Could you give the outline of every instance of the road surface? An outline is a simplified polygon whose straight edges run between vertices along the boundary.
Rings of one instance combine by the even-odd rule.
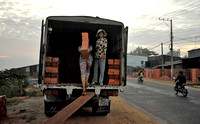
[[[120,92],[120,97],[122,97],[124,101],[134,107],[152,117],[158,121],[163,124],[200,124],[200,90],[198,89],[190,88],[188,89],[189,93],[187,97],[186,98],[182,96],[182,94],[175,95],[173,89],[174,86],[172,85],[147,81],[146,82],[145,80],[143,84],[138,84],[136,80],[131,78],[127,78],[127,87],[125,88],[125,92],[121,93]]]

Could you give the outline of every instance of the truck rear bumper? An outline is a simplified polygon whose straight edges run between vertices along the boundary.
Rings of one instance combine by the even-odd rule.
[[[66,89],[67,93],[67,95],[71,96],[74,89],[83,89],[82,87],[78,86],[66,85],[62,85],[48,84],[44,84],[40,86],[42,90],[43,91],[47,89]],[[90,89],[91,89],[95,91],[95,95],[98,95],[96,96],[100,95],[101,90],[110,90],[108,89],[113,90],[118,90],[122,92],[124,91],[124,87],[122,86],[116,86],[106,85],[102,86],[96,85],[91,85],[93,86],[89,86],[85,88],[89,90]]]

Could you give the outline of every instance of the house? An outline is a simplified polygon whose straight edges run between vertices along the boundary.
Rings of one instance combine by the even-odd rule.
[[[188,58],[183,58],[182,60],[182,64],[183,68],[200,68],[200,48],[196,49],[195,49],[188,51]]]
[[[144,68],[145,66],[145,61],[147,61],[147,56],[137,55],[129,55],[131,54],[127,55],[127,74],[132,75],[133,71],[134,71],[133,68],[134,67],[139,67]]]
[[[14,68],[17,69],[19,71],[20,71],[26,75],[28,77],[28,81],[31,82],[37,82],[38,80],[39,65],[37,63],[36,65],[24,66],[25,67]]]
[[[162,55],[157,55],[159,56],[152,56],[148,57],[148,61],[145,62],[145,67],[148,68],[162,68]],[[171,68],[171,56],[167,55],[163,55],[163,66],[166,68]],[[182,58],[180,57],[175,57],[174,55],[173,59],[174,63],[173,61],[174,68],[182,68],[181,65],[182,61],[181,63]]]

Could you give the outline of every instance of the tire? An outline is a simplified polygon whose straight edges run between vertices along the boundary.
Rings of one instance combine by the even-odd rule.
[[[93,115],[100,116],[108,116],[106,115],[110,112],[97,112],[97,108],[92,107],[92,111]]]
[[[62,102],[48,102],[44,101],[44,110],[45,116],[50,117],[54,116],[57,112],[58,112],[64,107],[64,103]]]
[[[110,111],[110,101],[108,106],[103,106],[106,107],[107,112],[98,112],[98,110],[102,107],[98,106],[97,102],[96,104],[92,106],[92,113],[95,115],[102,116],[106,116]]]
[[[45,116],[50,117],[52,117],[55,113],[50,112],[50,106],[51,106],[49,102],[44,101],[44,110]]]
[[[187,89],[184,89],[182,94],[183,94],[184,97],[186,97],[188,93]]]
[[[174,89],[176,96],[178,94],[178,90],[175,85]]]

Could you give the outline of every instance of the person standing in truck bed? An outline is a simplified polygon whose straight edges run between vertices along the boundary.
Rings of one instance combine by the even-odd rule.
[[[101,29],[100,28],[97,32],[96,37],[100,38],[96,41],[96,50],[95,55],[94,70],[94,74],[92,82],[94,82],[91,84],[95,84],[97,81],[101,86],[103,85],[104,75],[105,67],[106,59],[107,43],[108,42],[106,38],[105,38],[107,34],[105,30]],[[99,82],[98,80],[98,68],[100,68]]]
[[[92,64],[93,58],[90,52],[92,51],[92,46],[90,46],[87,50],[83,49],[79,46],[78,51],[81,53],[82,53],[84,52],[89,53],[89,57],[88,59],[84,59],[82,56],[82,54],[81,54],[80,54],[80,58],[79,60],[80,64],[81,78],[83,88],[83,92],[82,95],[86,95],[86,90],[85,85],[88,85],[89,84],[88,81],[90,73],[90,68]]]

